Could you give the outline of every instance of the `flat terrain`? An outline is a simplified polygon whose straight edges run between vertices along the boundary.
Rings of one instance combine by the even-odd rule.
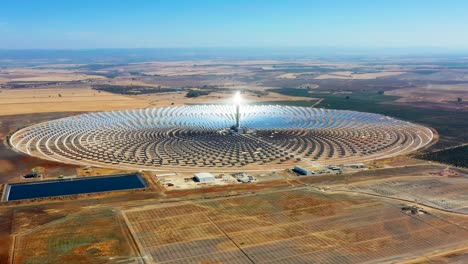
[[[110,209],[100,209],[98,210],[88,210],[82,211],[76,214],[69,215],[59,220],[37,228],[16,237],[13,263],[36,263],[40,264],[45,263],[107,263],[117,261],[127,261],[133,257],[137,257],[136,253],[127,239],[124,228],[118,214]],[[118,255],[126,257],[119,258]]]
[[[219,93],[215,92],[208,95],[194,98],[187,98],[185,92],[174,92],[172,93],[165,93],[151,94],[131,96],[134,98],[144,100],[149,100],[152,107],[153,106],[159,107],[168,106],[190,104],[215,104],[232,103],[232,92],[224,93]],[[243,96],[243,100],[247,103],[264,102],[271,102],[288,100],[289,101],[297,101],[304,100],[304,98],[292,96],[283,95],[276,93],[271,92],[263,96],[258,96],[252,93],[248,93]],[[312,98],[311,101],[316,101],[317,99]]]
[[[418,156],[419,158],[431,161],[439,162],[443,163],[452,164],[456,166],[468,168],[468,144],[462,144],[455,147],[447,148],[441,150],[423,154]]]
[[[6,229],[0,239],[11,245],[10,258],[14,263],[87,263],[106,263],[116,261],[127,263],[163,263],[258,263],[266,262],[291,263],[392,263],[443,260],[449,263],[456,259],[462,263],[467,260],[468,234],[468,217],[464,214],[454,214],[449,211],[463,212],[466,205],[463,188],[459,185],[467,174],[453,178],[434,175],[442,167],[417,166],[407,168],[391,168],[345,175],[328,175],[290,178],[286,180],[274,179],[268,182],[211,187],[192,190],[164,190],[152,181],[153,190],[117,194],[82,196],[78,199],[46,200],[14,204],[6,203],[0,209],[0,219]],[[437,204],[422,194],[430,192],[435,196],[445,200],[445,204]],[[425,209],[414,214],[402,209],[417,204]],[[373,192],[368,190],[397,190],[407,196],[390,194],[380,191]],[[14,240],[8,240],[9,234],[13,235]],[[415,202],[408,195],[418,198]]]
[[[50,88],[36,89],[32,88],[11,90],[9,89],[0,90],[0,115],[10,115],[32,113],[69,112],[98,111],[114,110],[125,109],[142,108],[146,107],[150,105],[149,101],[143,99],[131,98],[127,96],[95,91],[89,88]]]
[[[13,215],[14,225],[13,263],[107,263],[112,262],[143,263],[261,263],[265,262],[284,263],[384,263],[430,261],[444,258],[448,261],[455,259],[462,262],[467,260],[468,217],[430,209],[416,214],[401,210],[405,206],[397,201],[385,200],[376,197],[320,192],[308,187],[284,187],[224,198],[198,199],[190,201],[166,203],[161,200],[149,200],[117,202],[108,199],[100,200],[101,206],[88,206],[94,204],[91,199],[84,208],[84,201],[63,203],[18,207]],[[443,252],[457,252],[449,257]]]
[[[76,71],[70,70],[65,69],[67,65],[51,65],[48,69],[34,68],[16,68],[14,67],[0,70],[0,80],[5,80],[13,82],[34,82],[55,81],[59,82],[76,81],[95,79],[102,79],[106,78],[102,76],[83,73],[77,73]]]
[[[203,262],[238,263],[260,263],[264,262],[283,263],[342,263],[387,262],[402,261],[418,254],[428,254],[442,248],[463,248],[468,246],[466,239],[468,231],[457,224],[466,225],[468,219],[455,217],[448,219],[435,215],[408,215],[394,204],[383,203],[376,200],[334,195],[325,195],[303,189],[289,191],[275,192],[257,195],[195,203],[130,210],[125,212],[125,218],[138,245],[143,254],[156,263],[199,263]]]
[[[371,194],[379,195],[423,203],[428,206],[439,208],[446,210],[467,214],[468,212],[468,203],[467,205],[468,196],[466,192],[468,185],[467,179],[462,177],[441,177],[437,178],[431,177],[419,177],[411,179],[389,179],[363,184],[350,185],[340,188],[332,188],[332,190],[346,190]]]
[[[391,71],[387,71],[387,72],[365,73],[342,72],[335,72],[331,74],[326,74],[315,77],[315,79],[360,79],[364,80],[371,79],[375,79],[381,77],[386,77],[403,74],[405,72]]]
[[[467,58],[401,58],[268,59],[263,60],[183,59],[176,61],[81,62],[56,60],[25,61],[0,60],[0,159],[0,188],[6,183],[55,179],[61,175],[83,177],[123,172],[116,169],[69,165],[30,157],[14,151],[7,143],[9,136],[18,129],[44,121],[90,112],[177,105],[231,102],[233,92],[240,89],[249,104],[273,104],[307,106],[379,113],[433,128],[435,140],[425,148],[413,154],[368,162],[364,165],[370,170],[348,170],[339,175],[324,174],[300,178],[289,171],[291,163],[266,176],[264,170],[256,172],[257,183],[192,184],[195,188],[181,189],[168,184],[182,182],[193,176],[191,172],[174,171],[176,179],[160,177],[148,172],[142,173],[150,186],[142,190],[90,194],[0,203],[0,263],[322,263],[468,263],[467,169],[460,157],[466,157],[467,132],[468,70]],[[22,176],[37,170],[44,174],[39,178],[27,179]],[[217,175],[225,173],[224,168],[216,168]],[[194,90],[195,97],[187,97]]]

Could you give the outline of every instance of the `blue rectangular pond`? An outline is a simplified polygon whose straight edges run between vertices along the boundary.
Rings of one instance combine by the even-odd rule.
[[[115,175],[94,177],[76,178],[47,181],[9,184],[6,189],[6,193],[5,200],[8,201],[37,198],[56,196],[69,195],[88,193],[104,192],[109,191],[135,189],[147,187],[144,181],[138,174],[127,174],[123,175]]]

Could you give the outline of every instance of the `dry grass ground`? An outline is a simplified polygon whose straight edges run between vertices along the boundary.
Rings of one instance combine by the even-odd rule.
[[[466,191],[468,187],[468,181],[463,176],[455,177],[441,177],[425,176],[412,178],[396,177],[388,179],[379,180],[372,182],[361,182],[333,189],[340,190],[344,190],[379,195],[421,203],[425,205],[445,210],[467,214],[468,212],[468,195]]]
[[[381,72],[371,73],[354,73],[350,71],[345,71],[341,72],[335,72],[327,74],[323,74],[319,76],[315,77],[315,79],[348,79],[363,80],[374,79],[378,78],[394,76],[402,74],[404,74],[404,72],[392,71]]]
[[[150,105],[149,101],[106,92],[99,92],[90,88],[82,87],[77,88],[72,88],[62,89],[58,88],[36,89],[6,89],[0,90],[0,115],[13,115],[31,113],[64,112],[77,112],[100,111],[104,111],[137,108],[143,108]]]
[[[431,85],[420,87],[401,89],[393,90],[386,93],[386,94],[404,97],[396,101],[401,102],[411,102],[420,101],[439,102],[443,102],[450,101],[455,102],[458,97],[466,98],[468,95],[468,84],[455,84],[451,85]]]
[[[468,246],[468,232],[451,221],[468,222],[466,218],[453,217],[449,219],[436,215],[409,215],[402,212],[398,205],[380,202],[376,200],[338,195],[325,195],[302,188],[294,190],[265,193],[254,195],[192,203],[186,203],[167,206],[156,206],[152,208],[132,209],[125,212],[125,218],[141,252],[153,263],[260,263],[264,262],[281,263],[359,263],[370,262],[379,263],[401,261],[410,259],[439,250],[456,249]]]
[[[7,69],[0,70],[0,83],[3,81],[33,82],[50,81],[76,81],[94,79],[105,79],[105,77],[96,75],[91,75],[79,73],[71,70],[66,70],[57,68],[45,69],[19,68],[11,68]]]
[[[178,105],[191,104],[232,104],[232,99],[235,89],[234,87],[232,93],[211,93],[208,95],[192,98],[186,98],[186,92],[162,93],[152,94],[133,96],[135,98],[143,100],[149,100],[152,106],[157,106],[155,107],[164,106]],[[255,95],[251,93],[247,93],[243,96],[243,100],[247,103],[259,102],[268,101],[283,101],[288,100],[293,101],[297,100],[298,101],[305,99],[302,97],[297,97],[278,94],[279,93],[269,92],[268,94],[260,97]],[[316,99],[311,98],[312,101]]]
[[[126,263],[140,263],[136,261],[137,255],[127,237],[118,213],[110,209],[94,209],[90,210],[85,210],[68,216],[21,234],[16,237],[15,244],[15,249],[12,263],[36,263],[40,264],[47,263],[105,263],[123,261]]]
[[[387,95],[401,96],[402,97],[390,103],[394,104],[409,105],[417,107],[422,107],[426,108],[456,111],[468,111],[468,84],[451,84],[449,85],[432,85],[413,87],[415,88],[398,89],[386,92]],[[458,98],[462,98],[462,102],[458,102]]]
[[[309,72],[304,72],[300,73],[288,73],[282,74],[276,77],[277,78],[295,79],[298,76],[302,74],[306,74]]]
[[[8,263],[9,256],[11,252],[10,251],[10,246],[12,242],[12,238],[11,234],[13,221],[12,215],[12,211],[4,208],[0,208],[0,246],[1,244],[0,251],[0,263]]]
[[[104,111],[150,107],[158,107],[175,105],[194,104],[213,103],[217,104],[232,103],[232,93],[210,93],[209,95],[192,98],[186,98],[186,92],[157,93],[134,96],[129,96],[94,90],[85,86],[84,87],[64,88],[48,88],[0,89],[0,116],[33,113],[62,112],[83,112]],[[247,93],[244,97],[246,103],[252,102],[273,101],[298,100],[304,100],[304,98],[278,94],[271,92],[264,96],[257,96],[251,93]]]
[[[447,260],[466,261],[468,217],[457,215],[451,215],[429,208],[429,214],[415,215],[404,213],[401,209],[402,204],[396,200],[370,196],[338,194],[334,191],[318,192],[304,186],[304,183],[316,186],[343,186],[348,175],[324,175],[257,183],[210,187],[205,189],[191,190],[167,191],[165,197],[153,192],[110,194],[63,201],[37,201],[33,205],[19,204],[10,212],[0,209],[0,220],[6,231],[0,238],[8,246],[8,232],[15,234],[14,263],[106,263],[110,262],[137,263],[141,259],[138,252],[145,256],[147,263],[159,262],[167,263],[258,263],[269,261],[280,263],[376,263],[412,261],[419,263],[435,260]],[[369,171],[352,175],[351,185],[378,183],[385,179],[389,181],[404,169],[383,169],[380,174]],[[417,166],[407,168],[414,176],[413,182],[417,183],[418,176],[434,170],[432,166]],[[438,195],[447,188],[435,188]],[[122,219],[119,210],[124,210]]]
[[[39,167],[47,169],[45,177],[56,177],[62,174],[65,175],[73,175],[76,171],[76,166],[72,166],[54,162],[43,160],[33,157],[21,154],[12,150],[11,150],[4,140],[4,144],[0,144],[0,183],[24,181],[23,175],[30,173],[32,168]],[[47,120],[55,119],[73,115],[73,113],[67,112],[58,112],[56,113],[29,114],[17,115],[0,115],[0,139],[3,140],[8,136],[8,134],[18,129],[29,125]]]
[[[206,75],[226,75],[250,73],[250,68],[268,66],[275,64],[282,64],[282,61],[270,60],[253,61],[184,61],[164,62],[160,62],[138,63],[114,68],[115,70],[138,71],[152,75],[175,76]]]

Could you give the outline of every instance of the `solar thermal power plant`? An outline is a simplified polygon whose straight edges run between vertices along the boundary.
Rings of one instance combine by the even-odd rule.
[[[27,154],[49,160],[72,164],[131,169],[154,170],[215,168],[250,169],[267,169],[298,162],[309,164],[348,164],[354,162],[362,162],[409,153],[426,145],[433,139],[433,133],[429,128],[378,114],[341,110],[273,105],[235,105],[195,105],[127,110],[91,113],[44,122],[21,129],[11,136],[10,143],[16,149]]]

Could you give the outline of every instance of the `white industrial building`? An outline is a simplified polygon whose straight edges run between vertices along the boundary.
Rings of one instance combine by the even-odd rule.
[[[199,173],[195,173],[194,176],[194,180],[201,183],[214,182],[215,180],[215,176],[210,173],[205,172],[201,172]]]

